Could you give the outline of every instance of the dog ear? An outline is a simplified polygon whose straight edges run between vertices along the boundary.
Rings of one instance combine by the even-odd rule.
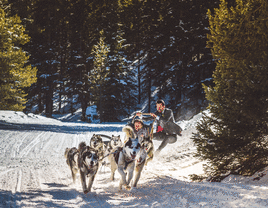
[[[129,137],[125,145],[126,146],[131,146],[132,145],[132,141],[130,137]]]
[[[141,145],[142,150],[143,149],[145,148],[145,144],[143,142]]]

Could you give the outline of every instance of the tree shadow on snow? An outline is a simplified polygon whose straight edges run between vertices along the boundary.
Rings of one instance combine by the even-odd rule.
[[[45,131],[63,133],[74,134],[95,131],[93,132],[104,131],[120,131],[122,130],[122,126],[115,125],[111,124],[107,125],[103,125],[90,126],[90,124],[86,126],[87,125],[81,125],[77,124],[76,126],[53,125],[41,124],[24,124],[12,123],[0,122],[0,130],[7,130],[32,131]]]
[[[216,207],[222,207],[221,204],[229,206],[234,200],[240,200],[244,197],[241,194],[241,189],[251,189],[251,187],[241,185],[238,191],[235,184],[212,183],[206,182],[202,183],[196,182],[189,182],[183,181],[167,176],[158,176],[160,177],[153,178],[147,182],[142,184],[138,184],[138,188],[134,190],[128,191],[124,190],[120,192],[116,191],[112,191],[112,187],[109,187],[109,191],[118,196],[116,203],[121,206],[138,207],[144,206],[145,207],[151,207],[152,205],[156,207],[213,207],[217,205]]]
[[[99,192],[91,192],[85,195],[81,190],[71,189],[66,189],[66,185],[62,185],[55,183],[50,183],[46,184],[51,188],[48,190],[30,190],[26,193],[23,192],[14,194],[10,191],[6,191],[0,190],[0,207],[27,207],[27,205],[31,205],[33,207],[66,207],[67,203],[69,207],[73,203],[77,206],[86,208],[87,207],[103,207],[107,208],[119,206],[122,207],[149,207],[153,206],[158,207],[229,207],[231,203],[237,200],[242,202],[245,196],[241,193],[253,190],[251,186],[232,184],[216,183],[202,182],[204,183],[182,181],[168,176],[159,176],[148,180],[147,182],[138,184],[138,188],[130,191],[123,190],[119,193],[118,186],[110,186]],[[257,198],[259,204],[262,205],[266,203],[265,199]]]
[[[41,196],[40,192],[19,192],[13,193],[10,191],[0,190],[0,207],[44,207],[58,207],[58,204],[55,203],[51,201],[42,201],[36,200]]]
[[[69,190],[58,188],[53,190],[53,187],[60,187],[60,184],[50,184],[52,189],[43,191],[44,190],[29,190],[26,192],[19,192],[13,193],[10,191],[0,190],[0,207],[60,207],[73,206],[70,204],[74,203],[74,207],[103,207],[107,208],[112,207],[107,201],[111,196],[108,194],[104,194],[99,195],[94,192],[91,192],[85,195],[82,191],[78,191],[74,189],[67,189]],[[81,202],[81,205],[78,204]]]
[[[48,186],[49,188],[53,188],[57,187],[60,188],[64,187],[68,187],[68,186],[64,184],[54,183],[43,183],[43,184]]]

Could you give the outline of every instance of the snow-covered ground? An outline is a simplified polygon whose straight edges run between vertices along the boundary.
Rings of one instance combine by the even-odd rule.
[[[76,184],[72,184],[71,173],[65,161],[64,152],[66,147],[77,147],[80,141],[84,141],[89,144],[89,140],[94,133],[124,136],[121,131],[124,124],[94,124],[63,122],[32,114],[27,115],[21,112],[7,111],[0,111],[0,207],[108,207],[185,207],[189,208],[196,207],[251,207],[268,207],[268,177],[265,170],[250,177],[229,176],[222,183],[198,182],[190,182],[188,174],[202,174],[202,163],[193,157],[195,148],[190,138],[192,133],[195,129],[196,122],[201,118],[201,114],[194,116],[191,120],[179,123],[184,128],[183,134],[175,144],[169,145],[150,163],[144,169],[136,190],[118,192],[119,179],[119,175],[116,171],[115,181],[109,181],[110,171],[109,167],[101,167],[94,182],[92,192],[85,195],[82,191],[79,179]],[[156,148],[160,142],[154,142]]]

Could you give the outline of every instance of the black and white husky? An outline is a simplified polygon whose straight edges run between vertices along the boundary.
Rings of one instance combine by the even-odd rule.
[[[74,184],[76,180],[76,176],[78,172],[78,157],[79,153],[77,148],[75,147],[72,148],[66,148],[65,151],[64,155],[66,159],[66,163],[67,163],[71,171],[72,176]]]
[[[147,164],[147,163],[153,159],[154,155],[154,145],[152,139],[149,137],[141,137],[140,140],[139,140],[142,147],[147,153],[146,166]],[[125,135],[124,144],[130,136],[131,139],[135,138],[135,134],[132,127],[130,126],[125,126],[122,131],[125,132],[126,137]]]
[[[119,185],[119,190],[122,190],[122,187],[124,187],[128,190],[131,190],[130,183],[133,177],[133,173],[135,170],[134,177],[134,178],[132,182],[132,187],[136,187],[142,172],[146,159],[147,154],[145,150],[141,148],[141,144],[139,142],[138,138],[133,138],[131,137],[135,134],[132,134],[133,132],[126,131],[122,130],[126,133],[125,141],[123,145],[123,147],[118,147],[113,150],[114,154],[111,154],[111,180],[114,180],[114,174],[117,169],[121,177]]]
[[[84,194],[85,193],[86,194],[91,191],[91,188],[98,170],[99,165],[98,156],[98,151],[88,146],[83,142],[82,141],[79,145],[79,150],[78,148],[79,153],[78,158],[78,166],[80,173],[81,182]],[[88,185],[87,182],[87,178],[88,180]]]

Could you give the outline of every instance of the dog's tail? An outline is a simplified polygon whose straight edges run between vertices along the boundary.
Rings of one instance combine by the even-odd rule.
[[[78,148],[79,153],[86,145],[86,143],[82,141],[82,142],[79,143]]]
[[[132,127],[130,126],[125,126],[125,128],[124,126],[122,130],[125,134],[126,132],[126,138],[133,138],[131,139],[135,138],[134,131]]]
[[[64,154],[64,155],[67,160],[69,149],[70,151],[70,148],[66,148]]]

